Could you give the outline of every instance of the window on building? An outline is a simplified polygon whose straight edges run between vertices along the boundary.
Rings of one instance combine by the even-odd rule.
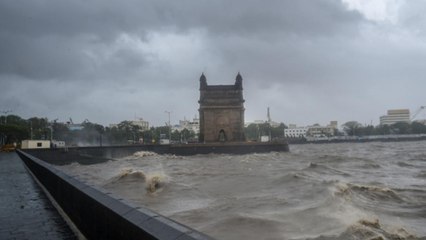
[[[42,147],[42,142],[37,142],[37,147]]]

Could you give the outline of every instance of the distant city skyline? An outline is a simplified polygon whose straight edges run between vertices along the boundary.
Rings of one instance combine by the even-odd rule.
[[[389,0],[365,1],[355,0],[241,1],[190,1],[185,3],[173,1],[108,1],[64,2],[48,0],[22,3],[18,1],[0,1],[0,8],[0,53],[0,111],[13,110],[9,113],[26,118],[37,116],[66,122],[71,116],[76,123],[87,120],[105,125],[142,117],[154,126],[164,125],[169,119],[165,111],[169,111],[171,124],[186,117],[191,118],[198,113],[199,77],[203,71],[209,84],[232,84],[237,73],[241,72],[243,79],[246,122],[266,119],[266,108],[270,107],[272,120],[286,124],[309,125],[316,123],[324,125],[335,119],[340,125],[348,121],[378,125],[380,117],[390,109],[409,109],[412,113],[426,104],[424,93],[426,88],[424,65],[426,57],[426,1]],[[418,118],[426,118],[423,112]]]

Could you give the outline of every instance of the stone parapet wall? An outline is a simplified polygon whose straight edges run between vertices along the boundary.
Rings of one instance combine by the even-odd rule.
[[[50,164],[35,157],[19,149],[17,153],[24,162],[27,168],[51,197],[55,204],[60,207],[60,212],[63,212],[72,222],[82,235],[88,239],[174,239],[178,240],[189,239],[195,240],[212,239],[210,237],[160,215],[146,208],[137,208],[125,203],[110,196],[91,186],[89,186],[60,171]],[[55,155],[53,151],[50,153]],[[60,157],[56,160],[60,161]]]

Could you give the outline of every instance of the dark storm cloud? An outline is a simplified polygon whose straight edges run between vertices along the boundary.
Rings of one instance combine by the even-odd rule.
[[[178,2],[174,2],[175,6],[171,8],[165,7],[163,14],[171,22],[175,22],[179,27],[184,29],[196,27],[205,28],[213,35],[217,34],[234,35],[251,35],[258,36],[263,33],[265,34],[278,33],[310,35],[324,35],[333,34],[346,28],[345,25],[360,20],[360,16],[354,12],[349,14],[348,12],[340,2],[331,0],[317,1],[304,0],[294,1],[282,1],[276,0],[270,1],[249,0],[245,1],[185,1],[189,4],[181,4]]]
[[[174,26],[180,29],[184,30],[196,27],[206,28],[215,33],[253,33],[273,31],[283,31],[291,33],[316,34],[320,35],[333,33],[338,29],[343,29],[347,23],[359,20],[360,15],[353,12],[349,13],[339,1],[333,0],[302,0],[294,1],[290,0],[282,1],[278,0],[266,1],[255,0],[225,1],[190,0],[178,1],[158,0],[138,1],[132,0],[119,2],[98,0],[86,1],[81,0],[73,1],[53,1],[36,0],[28,2],[12,1],[2,1],[1,6],[1,28],[3,32],[34,37],[46,35],[62,35],[71,37],[80,34],[95,34],[102,37],[114,36],[120,32],[146,31],[161,27]]]
[[[420,0],[401,6],[400,21],[395,25],[368,20],[357,10],[349,10],[340,0],[273,0],[269,1],[251,0],[225,1],[192,0],[172,1],[165,0],[129,1],[95,0],[55,1],[51,0],[15,1],[0,1],[0,82],[13,82],[0,90],[0,110],[14,108],[16,113],[47,115],[51,118],[75,116],[105,123],[115,122],[138,115],[160,124],[164,122],[164,110],[173,110],[173,116],[180,119],[195,115],[197,107],[198,76],[204,71],[210,84],[233,83],[237,71],[242,71],[247,99],[247,119],[261,118],[268,104],[281,113],[276,119],[285,122],[311,118],[303,113],[327,106],[327,115],[317,110],[315,116],[322,121],[342,116],[346,106],[361,106],[359,99],[369,99],[369,114],[391,108],[396,102],[392,96],[399,90],[414,92],[410,101],[415,102],[416,91],[407,87],[419,85],[422,74],[422,61],[426,56],[426,52],[419,42],[424,30],[423,4]],[[300,103],[296,108],[292,104],[295,99]],[[383,91],[384,84],[393,86]],[[335,103],[338,98],[346,98]]]
[[[0,6],[0,38],[1,44],[0,73],[15,74],[30,78],[45,79],[67,77],[86,70],[91,67],[90,58],[84,54],[84,49],[90,49],[99,44],[106,44],[107,47],[115,41],[120,34],[125,33],[139,37],[143,40],[147,32],[170,28],[176,31],[187,31],[194,28],[205,29],[211,37],[221,36],[238,35],[267,39],[275,37],[282,37],[282,34],[309,35],[333,35],[352,28],[347,26],[353,24],[360,20],[360,16],[354,13],[348,13],[340,2],[328,0],[320,1],[311,1],[305,0],[291,1],[169,1],[48,1],[35,0],[24,3],[20,1],[1,1]],[[134,56],[143,61],[143,56]]]
[[[119,31],[133,31],[135,26],[142,26],[150,19],[155,20],[150,16],[149,5],[137,4],[140,1],[126,1],[122,2],[110,1],[85,1],[81,0],[73,1],[52,1],[37,0],[28,2],[16,1],[2,1],[1,6],[1,12],[2,20],[1,29],[11,34],[24,35],[31,37],[38,37],[48,35],[62,35],[72,37],[82,34],[96,35],[104,38],[114,37]]]

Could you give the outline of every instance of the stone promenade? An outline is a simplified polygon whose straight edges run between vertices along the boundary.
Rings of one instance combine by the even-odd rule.
[[[16,153],[4,153],[0,152],[0,239],[77,239],[74,234],[53,206],[39,186],[35,182],[25,168],[23,163]]]

